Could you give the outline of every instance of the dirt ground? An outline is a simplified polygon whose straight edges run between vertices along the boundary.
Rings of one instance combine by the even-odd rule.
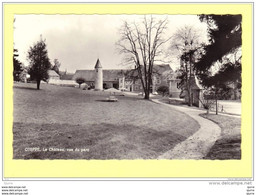
[[[209,159],[213,160],[220,159],[218,160],[237,159],[241,159],[241,118],[237,117],[219,115],[209,114],[208,115],[204,114],[205,115],[201,115],[201,116],[210,120],[214,122],[220,126],[221,128],[221,137],[218,139],[205,157],[205,159]]]

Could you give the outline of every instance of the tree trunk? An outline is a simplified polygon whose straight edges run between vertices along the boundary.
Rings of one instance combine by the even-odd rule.
[[[37,90],[41,89],[40,88],[40,81],[42,80],[37,80]]]
[[[215,93],[216,109],[216,115],[218,115],[218,103],[217,98],[218,100],[217,95],[217,87]]]
[[[189,80],[188,86],[189,90],[188,88],[189,92],[189,106],[192,106],[192,102],[193,104],[192,99],[192,91],[191,87],[192,89],[191,85],[192,73],[192,65],[191,50],[189,53],[189,77],[188,82]]]
[[[145,93],[144,99],[149,100],[149,94],[147,90]]]
[[[188,95],[188,105],[191,106],[192,106],[192,102],[191,91],[190,86],[188,86],[188,91],[187,89]]]
[[[238,90],[237,86],[235,86],[233,91],[234,93],[234,100],[237,100],[238,98]]]
[[[190,89],[189,92],[190,90],[189,95],[189,106],[192,106],[192,94]]]
[[[209,108],[207,108],[207,114],[209,114]]]
[[[144,99],[145,99],[149,100],[150,96],[149,93],[150,95],[150,87],[147,85],[146,84],[145,90],[145,94]],[[148,84],[148,83],[147,82],[147,84]]]
[[[217,97],[216,100],[216,115],[218,115],[218,106]]]
[[[149,100],[150,96],[149,93],[150,95],[150,82],[148,80],[144,80],[147,82],[145,82],[145,86],[144,90],[145,94],[144,99]]]

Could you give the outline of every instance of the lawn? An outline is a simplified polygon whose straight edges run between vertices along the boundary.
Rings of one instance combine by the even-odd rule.
[[[14,83],[14,94],[13,153],[13,159],[155,159],[160,155],[173,148],[175,145],[184,140],[198,130],[199,126],[197,122],[185,114],[159,104],[144,100],[138,96],[117,96],[119,102],[109,102],[105,101],[110,94],[106,92],[89,91],[68,87],[64,87],[42,84],[41,90],[36,90],[35,84]]]
[[[210,120],[218,124],[221,128],[222,132],[221,131],[221,136],[215,143],[206,156],[205,159],[212,159],[210,160],[217,159],[221,160],[232,159],[241,159],[241,118],[228,116],[209,114],[202,114],[201,116]]]
[[[185,105],[187,105],[184,101],[183,99],[178,100],[174,99],[169,99],[169,97],[161,97],[159,100],[164,103],[174,105],[180,106]]]

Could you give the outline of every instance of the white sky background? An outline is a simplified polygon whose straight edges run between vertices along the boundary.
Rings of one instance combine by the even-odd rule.
[[[14,32],[14,46],[18,51],[20,61],[26,65],[28,65],[27,58],[27,54],[30,47],[35,43],[40,40],[41,33],[44,40],[45,38],[49,57],[52,63],[54,59],[58,59],[61,64],[60,70],[66,70],[71,73],[75,72],[78,69],[93,69],[97,59],[99,58],[104,69],[116,69],[125,68],[125,66],[120,65],[122,57],[117,50],[115,44],[119,39],[118,31],[122,25],[124,20],[139,22],[144,17],[142,15],[32,15],[15,15]],[[168,29],[165,33],[166,36],[171,36],[177,29],[186,25],[191,25],[200,31],[202,35],[202,41],[206,41],[206,31],[207,27],[205,23],[200,22],[196,15],[168,15]],[[173,62],[169,64],[174,70],[180,64],[173,58]],[[158,15],[157,17],[165,18],[167,15]],[[166,47],[172,43],[168,42]]]

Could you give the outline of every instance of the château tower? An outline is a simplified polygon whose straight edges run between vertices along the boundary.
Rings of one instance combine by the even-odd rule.
[[[103,90],[103,73],[101,64],[99,60],[98,58],[95,66],[95,90]]]

